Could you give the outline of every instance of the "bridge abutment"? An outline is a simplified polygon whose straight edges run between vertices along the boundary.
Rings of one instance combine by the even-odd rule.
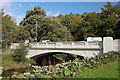
[[[113,51],[113,38],[111,37],[104,37],[103,40],[103,53],[106,53],[110,51]]]

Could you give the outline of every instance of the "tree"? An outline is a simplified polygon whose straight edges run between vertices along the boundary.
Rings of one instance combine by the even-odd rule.
[[[16,32],[15,36],[16,34],[16,40],[19,42],[24,42],[26,40],[32,40],[32,39],[28,31],[27,32],[23,26],[19,26],[19,28],[17,28]]]
[[[107,2],[106,6],[105,4],[103,9],[101,6],[101,11],[102,9],[101,13],[109,16],[109,15],[113,15],[113,14],[117,16],[115,17],[119,17],[116,15],[120,14],[119,5],[113,5],[109,2]]]
[[[3,47],[7,47],[11,44],[9,43],[16,41],[17,40],[16,36],[18,36],[14,34],[16,34],[16,30],[20,27],[18,25],[17,27],[15,20],[9,15],[4,15],[4,13],[2,9],[0,13],[2,13],[1,17],[2,15],[2,42],[3,40],[2,45]]]
[[[42,10],[42,9],[38,7],[38,9],[35,9],[36,7],[32,10],[27,11],[26,17],[24,19],[20,24],[23,26],[24,26],[25,31],[29,32],[29,33],[31,37],[33,39],[29,41],[33,41],[32,40],[35,41],[36,31],[36,24],[37,26],[37,41],[48,39],[52,41],[67,41],[72,39],[70,39],[71,37],[70,32],[68,31],[66,27],[61,24],[58,18],[52,17],[45,17],[45,14],[42,14],[46,12],[42,12],[45,10]],[[29,16],[27,16],[28,14],[29,11]],[[34,14],[31,13],[34,12]],[[37,20],[37,24],[36,22]],[[38,13],[40,14],[37,14]]]
[[[33,10],[29,10],[26,12],[26,15],[25,18],[23,19],[23,21],[20,22],[20,25],[24,26],[29,24],[34,24],[28,20],[33,20],[33,19],[36,19],[38,16],[42,16],[45,17],[46,15],[45,11],[43,9],[41,9],[41,7],[38,6],[35,7],[35,6]],[[31,16],[34,16],[34,17]],[[34,18],[32,19],[32,18]],[[32,18],[31,17],[32,17]]]
[[[67,27],[67,28],[70,32],[72,36],[72,40],[77,40],[77,33],[78,27],[82,20],[81,15],[77,14],[70,13],[70,14],[64,16],[64,17],[61,15],[58,16],[58,17],[61,21],[61,23],[62,25]]]
[[[82,28],[82,33],[84,37],[85,38],[90,37],[94,37],[97,35],[95,35],[97,28],[96,30],[96,26],[98,26],[98,23],[97,23],[99,19],[98,20],[98,16],[99,14],[95,12],[87,13],[86,12],[81,15],[83,19],[82,23],[80,25],[81,30]]]
[[[120,39],[120,0],[117,5],[119,10],[118,17],[118,22],[115,32],[115,38]]]
[[[119,19],[116,30],[115,31],[115,37],[116,39],[120,39],[120,21]]]
[[[119,28],[117,29],[118,21],[118,17],[120,9],[119,11],[118,6],[114,5],[110,5],[112,4],[109,2],[104,6],[105,7],[100,9],[102,10],[101,13],[94,13],[96,12],[88,13],[84,13],[81,15],[83,19],[83,21],[80,28],[82,29],[84,35],[84,39],[86,37],[92,36],[92,37],[96,36],[103,37],[107,36],[111,36],[115,38],[116,34],[118,34],[118,31],[115,30],[118,30]]]
[[[99,17],[101,21],[100,22],[100,26],[99,24],[97,34],[100,34],[98,35],[103,37],[106,36],[110,36],[115,37],[116,34],[115,33],[117,27],[119,15],[120,13],[119,7],[117,5],[113,5],[109,2],[108,1],[106,5],[103,6],[105,7],[100,9],[102,10],[100,15],[99,16]]]

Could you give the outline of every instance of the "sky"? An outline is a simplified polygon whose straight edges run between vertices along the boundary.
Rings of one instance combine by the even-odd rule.
[[[10,1],[12,2],[6,1],[8,2],[1,2],[0,5],[2,5],[2,7],[0,7],[0,9],[4,9],[4,11],[5,13],[10,15],[15,19],[16,19],[18,25],[19,23],[19,22],[23,20],[24,16],[26,15],[26,11],[27,11],[34,8],[35,6],[39,6],[46,12],[47,16],[58,16],[60,14],[64,14],[62,15],[69,14],[71,12],[75,14],[81,14],[85,12],[97,12],[97,13],[101,11],[100,8],[101,7],[102,7],[108,2],[31,2],[33,1],[29,2],[31,1],[21,2],[16,2]],[[117,2],[112,2],[113,5],[115,5],[120,1],[115,1]]]
[[[106,1],[113,2],[118,2],[120,0],[0,0],[2,2],[108,2]]]

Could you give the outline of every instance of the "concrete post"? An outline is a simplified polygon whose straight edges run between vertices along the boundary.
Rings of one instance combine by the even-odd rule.
[[[113,50],[113,37],[104,37],[103,40],[103,53],[106,53]]]

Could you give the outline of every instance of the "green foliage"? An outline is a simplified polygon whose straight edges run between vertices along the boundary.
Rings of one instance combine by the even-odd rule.
[[[19,49],[15,49],[13,53],[13,60],[17,62],[24,62],[28,51],[27,52],[27,47],[22,43],[21,43],[18,48]]]
[[[41,15],[42,13],[40,13],[44,10],[41,10],[40,6],[38,9],[38,10],[37,12],[35,8],[31,11],[32,10],[27,11],[26,15],[26,17],[25,16],[24,20],[19,24],[25,27],[22,27],[26,30],[24,31],[27,31],[30,36],[29,40],[31,41],[35,41],[36,35],[36,25],[37,27],[37,41],[45,40],[58,41],[67,41],[71,40],[71,35],[69,31],[68,31],[66,27],[61,24],[59,19],[58,18],[50,17],[45,17],[45,15]],[[27,16],[28,15],[27,13],[29,12],[29,16]],[[39,14],[36,13],[40,12],[39,13]],[[33,13],[34,11],[34,15]],[[46,12],[42,12],[44,13]]]
[[[21,26],[16,25],[16,20],[14,19],[9,15],[4,15],[4,11],[2,10],[1,9],[0,13],[2,13],[2,15],[0,15],[2,20],[2,47],[4,48],[8,48],[12,42],[20,42],[27,39],[29,38],[26,36],[29,36],[28,32],[24,30],[25,29]]]
[[[66,78],[70,77],[68,78],[72,77],[82,74],[84,72],[91,71],[102,65],[106,65],[112,62],[118,62],[118,58],[120,58],[120,52],[110,52],[108,53],[97,55],[94,57],[90,58],[86,58],[81,61],[82,60],[76,59],[73,61],[66,62],[59,64],[54,65],[56,66],[49,65],[51,66],[45,66],[41,67],[37,66],[33,66],[34,69],[32,71],[28,71],[31,72],[30,75],[33,74],[38,78]],[[20,74],[23,75],[25,74]],[[25,78],[27,78],[26,76]]]
[[[119,31],[120,31],[119,27],[119,23],[118,20],[120,16],[120,10],[118,6],[117,5],[113,5],[109,2],[107,2],[106,6],[105,4],[103,8],[101,8],[101,13],[94,13],[96,12],[86,13],[86,12],[81,15],[77,14],[73,14],[71,13],[67,15],[63,16],[64,15],[59,15],[58,17],[61,21],[62,25],[66,26],[71,33],[73,41],[74,40],[83,40],[83,39],[91,36],[92,37],[101,36],[99,37],[111,36],[115,38],[120,38],[119,35]]]
[[[13,62],[12,55],[14,54],[9,53],[11,54],[6,54],[2,56],[2,62],[3,62],[2,66],[3,66],[5,70],[8,69],[20,66],[14,61]]]
[[[1,17],[2,21],[1,25],[2,23],[2,39],[3,43],[2,41],[2,47],[5,48],[9,46],[11,42],[16,41],[16,32],[17,28],[19,28],[16,24],[15,20],[9,15],[4,15],[3,9],[1,12],[0,10],[0,13],[2,13]]]
[[[106,36],[111,36],[115,37],[116,36],[117,38],[117,33],[115,33],[117,29],[118,19],[120,14],[120,10],[118,6],[117,5],[113,5],[109,2],[108,1],[106,5],[103,6],[105,7],[100,9],[102,10],[100,16],[99,14],[100,18],[100,25],[98,25],[98,28],[100,28],[97,33],[98,34],[99,33],[98,37],[99,36],[103,36],[101,37]]]
[[[52,56],[59,60],[64,61],[66,60],[67,54],[56,54]]]
[[[30,64],[34,64],[35,62],[33,60],[25,58],[25,61],[21,63],[23,64],[21,64],[13,60],[13,53],[8,53],[10,54],[6,54],[2,55],[2,65],[4,68],[4,70],[7,70],[16,68],[20,68],[26,66]]]
[[[24,42],[26,40],[32,40],[32,39],[28,31],[25,30],[23,26],[19,26],[19,28],[17,28],[16,33],[16,41],[19,42]]]
[[[104,5],[104,8],[101,8],[102,12],[100,13],[102,13],[109,16],[110,15],[116,14],[120,14],[119,6],[117,5],[113,5],[109,2],[108,1],[106,5]]]
[[[120,38],[119,31],[120,33],[120,26],[119,28],[120,22],[120,9],[119,5],[113,5],[109,2],[107,2],[107,4],[102,7],[100,13],[93,12],[89,13],[86,12],[81,15],[79,14],[72,14],[74,13],[66,14],[65,16],[61,14],[59,16],[55,17],[46,17],[46,13],[41,7],[37,6],[32,9],[27,11],[26,14],[26,15],[22,22],[21,20],[20,26],[16,25],[16,23],[14,19],[10,16],[8,15],[4,15],[4,14],[3,10],[0,11],[2,19],[2,30],[3,34],[2,35],[3,43],[3,47],[7,47],[9,46],[11,42],[18,42],[26,40],[35,41],[36,37],[36,24],[37,26],[37,37],[38,41],[45,40],[45,39],[53,41],[66,41],[75,40],[73,41],[83,40],[83,39],[91,36],[92,37],[100,36],[99,37],[111,36],[115,38]]]
[[[84,73],[84,74],[79,75],[76,77],[73,78],[79,78],[77,79],[84,78],[93,78],[91,79],[96,78],[102,79],[100,78],[107,78],[105,79],[110,78],[114,78],[118,79],[119,78],[118,74],[119,76],[119,67],[118,66],[119,64],[115,62],[113,62],[105,66],[105,64],[103,69],[101,69],[101,67],[96,68],[94,71]]]
[[[120,37],[120,19],[119,19],[115,32],[115,38],[119,39]]]
[[[15,74],[11,77],[14,78],[27,78],[25,77],[30,78],[34,78],[35,76],[36,75],[29,73],[31,72],[27,72],[23,74]]]
[[[81,29],[78,28],[81,23],[83,19],[82,18],[81,15],[78,14],[73,14],[74,13],[66,14],[65,16],[60,15],[58,17],[61,20],[61,23],[63,26],[66,26],[66,27],[70,32],[72,36],[72,40],[78,40],[78,38],[81,38],[81,36],[78,37],[77,33],[78,33],[78,31],[81,32]],[[80,40],[80,39],[79,40]]]
[[[35,73],[35,77],[38,78],[50,78],[52,77],[48,75],[44,75],[40,73]]]
[[[31,16],[35,15],[42,16],[46,16],[46,14],[44,10],[42,9],[40,8],[42,7],[36,6],[35,6],[33,10],[30,10],[26,12],[26,14],[25,18],[29,18]]]
[[[77,56],[72,54],[68,54],[60,53],[56,53],[58,54],[54,54],[53,57],[59,60],[61,61],[59,62],[66,62],[64,61],[75,60],[73,59],[77,58]]]
[[[70,74],[72,72],[69,70],[65,69],[64,72],[65,77],[66,76]]]

